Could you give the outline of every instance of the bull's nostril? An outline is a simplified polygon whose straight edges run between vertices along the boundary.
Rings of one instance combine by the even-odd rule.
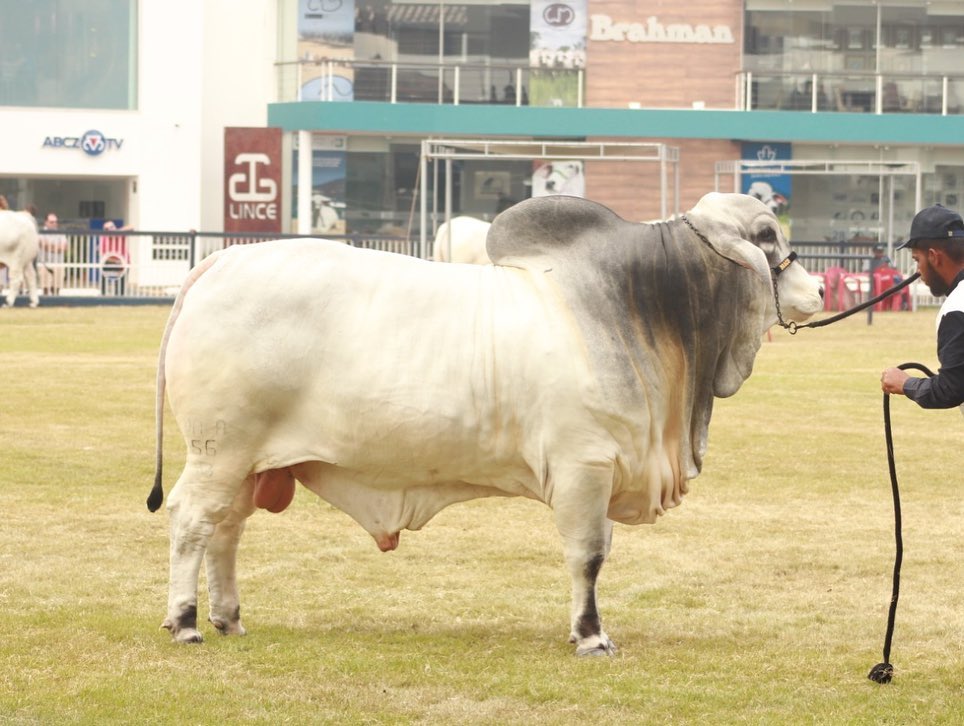
[[[823,286],[820,286],[818,291],[819,293],[820,298],[823,299],[825,295],[825,290]]]

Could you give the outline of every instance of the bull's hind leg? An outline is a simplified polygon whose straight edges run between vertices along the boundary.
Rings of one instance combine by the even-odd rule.
[[[254,475],[247,477],[236,497],[230,512],[216,527],[206,549],[205,559],[210,605],[209,620],[222,635],[236,634],[244,636],[245,630],[240,621],[240,602],[236,578],[236,562],[238,546],[247,519],[255,509],[253,498]]]
[[[196,643],[204,640],[197,628],[197,601],[198,579],[201,562],[218,525],[227,519],[244,480],[244,474],[233,477],[216,476],[210,466],[189,462],[168,499],[170,518],[170,579],[167,617],[163,624],[178,643]],[[241,534],[233,535],[229,526],[225,531],[228,542]],[[224,538],[215,545],[224,548]]]
[[[555,515],[557,527],[562,537],[565,557],[571,579],[571,625],[570,642],[576,643],[576,655],[611,655],[615,650],[615,646],[603,629],[596,602],[596,581],[610,549],[613,523],[606,517],[612,484],[612,470],[606,469],[582,469],[567,477],[552,477],[556,480],[551,503]]]
[[[30,308],[36,308],[39,304],[39,289],[36,269],[32,261],[24,269],[24,277],[28,294]]]
[[[22,269],[18,268],[17,264],[7,266],[8,274],[8,293],[6,297],[6,305],[11,307],[15,305],[16,299],[23,285],[24,278]]]

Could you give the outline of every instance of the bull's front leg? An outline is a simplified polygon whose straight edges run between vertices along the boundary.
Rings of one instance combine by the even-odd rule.
[[[209,620],[222,635],[244,635],[246,631],[240,621],[240,601],[236,578],[236,566],[238,545],[247,519],[255,510],[253,502],[254,475],[250,475],[244,482],[227,517],[217,525],[205,551],[205,560],[210,606]]]
[[[615,646],[603,629],[596,601],[596,581],[611,546],[612,522],[606,517],[612,485],[612,468],[588,469],[582,468],[571,476],[556,479],[551,503],[555,516],[557,527],[562,537],[565,557],[571,580],[571,625],[570,642],[575,643],[577,655],[613,655]]]

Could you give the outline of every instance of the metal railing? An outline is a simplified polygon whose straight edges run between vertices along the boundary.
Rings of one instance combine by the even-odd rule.
[[[758,71],[741,71],[737,76],[737,108],[741,110],[790,110],[814,112],[834,111],[883,114],[903,113],[954,115],[964,113],[964,75],[915,75],[888,73],[793,73]]]
[[[278,101],[365,101],[446,104],[493,104],[582,107],[584,91],[584,70],[576,68],[542,68],[516,65],[459,63],[449,64],[322,58],[278,63]]]
[[[170,298],[175,296],[188,272],[200,260],[218,250],[237,244],[248,244],[273,239],[298,238],[302,235],[260,233],[126,232],[65,231],[69,245],[62,263],[37,262],[41,287],[51,287],[55,282],[61,296],[129,298]],[[834,268],[856,276],[865,276],[873,258],[873,242],[793,241],[803,267],[813,274],[823,274]],[[369,235],[327,235],[326,239],[339,240],[349,245],[426,258],[431,257],[431,240],[423,251],[417,238]],[[915,283],[912,290],[916,306],[940,305],[922,283]],[[907,250],[893,252],[893,265],[908,275],[916,268]],[[0,289],[6,294],[8,277],[4,269],[0,274]]]
[[[855,304],[869,298],[873,291],[870,270],[874,262],[873,248],[879,242],[829,241],[801,241],[794,240],[792,244],[800,262],[811,274],[822,276],[836,272],[843,274],[846,283],[852,286],[852,302]],[[933,296],[925,283],[918,281],[910,285],[909,292],[912,302],[912,308],[940,306],[941,300]],[[888,265],[900,271],[902,275],[909,276],[917,269],[909,250],[891,250],[892,259]],[[828,309],[842,309],[834,304],[840,300],[828,300]]]
[[[254,243],[271,239],[298,238],[306,235],[259,233],[115,231],[108,233],[100,231],[63,229],[57,232],[41,232],[40,235],[63,234],[68,243],[62,260],[52,261],[42,252],[36,263],[39,286],[50,295],[86,297],[169,298],[176,294],[190,269],[202,259],[216,251],[233,245]],[[416,256],[418,250],[418,240],[401,237],[350,234],[323,236],[350,245]],[[0,287],[5,295],[9,282],[9,276],[4,268],[0,273]]]

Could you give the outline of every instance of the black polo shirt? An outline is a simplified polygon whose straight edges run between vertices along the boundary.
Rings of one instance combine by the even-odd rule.
[[[953,279],[951,289],[938,315],[937,346],[937,353],[941,366],[937,375],[931,378],[912,377],[905,382],[903,389],[906,396],[924,408],[949,408],[964,404],[964,283],[964,270]]]

